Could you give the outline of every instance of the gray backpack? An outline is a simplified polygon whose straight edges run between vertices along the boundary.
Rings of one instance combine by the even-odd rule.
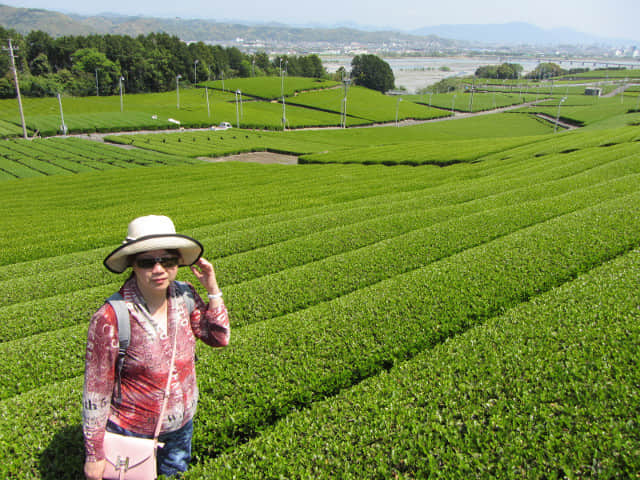
[[[121,401],[121,373],[124,362],[125,355],[129,345],[131,336],[129,311],[122,295],[118,291],[105,300],[110,304],[116,314],[118,327],[119,349],[118,358],[116,362],[116,397]],[[178,294],[183,297],[187,306],[189,313],[193,312],[195,305],[195,299],[187,283],[176,281],[175,283],[177,288]]]

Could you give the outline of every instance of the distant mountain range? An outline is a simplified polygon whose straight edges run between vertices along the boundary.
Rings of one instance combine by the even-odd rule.
[[[502,24],[468,25],[442,25],[418,29],[409,32],[416,35],[435,35],[461,41],[508,45],[589,45],[593,44],[626,45],[636,43],[640,45],[640,41],[635,42],[631,39],[613,38],[605,38],[565,28],[544,29],[527,23],[516,22]]]
[[[441,25],[403,32],[389,28],[383,31],[370,27],[359,27],[352,23],[345,23],[339,26],[294,26],[279,24],[253,24],[246,22],[218,22],[213,20],[172,18],[137,17],[108,14],[89,16],[66,14],[51,10],[18,8],[0,5],[0,26],[25,34],[33,30],[41,30],[55,37],[65,35],[118,34],[134,36],[156,32],[165,32],[187,41],[232,42],[240,38],[246,41],[258,41],[267,39],[271,42],[293,43],[310,42],[331,44],[357,42],[364,44],[386,44],[397,42],[408,44],[424,40],[440,47],[452,48],[458,45],[495,45],[506,46],[529,45],[602,45],[619,46],[633,44],[629,39],[607,39],[564,28],[547,30],[525,23],[512,23],[489,25]]]
[[[388,31],[371,32],[342,27],[338,28],[321,28],[295,27],[279,24],[253,24],[237,22],[218,22],[214,20],[125,16],[107,13],[94,16],[83,16],[72,14],[65,14],[51,10],[16,8],[0,4],[0,25],[26,35],[29,31],[36,30],[44,31],[55,37],[66,35],[117,34],[134,36],[156,32],[162,32],[177,36],[186,41],[223,42],[233,42],[240,38],[246,41],[257,41],[267,39],[271,42],[295,43],[306,42],[348,43],[353,41],[370,44],[399,41],[406,42],[418,37],[407,33]]]

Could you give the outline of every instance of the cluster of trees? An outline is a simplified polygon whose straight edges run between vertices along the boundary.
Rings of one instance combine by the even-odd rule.
[[[381,58],[375,55],[369,54],[361,54],[354,57],[351,63],[351,78],[354,83],[361,86],[384,93],[394,88],[395,82],[395,78],[390,65]]]
[[[480,66],[475,72],[475,76],[479,78],[500,79],[519,79],[523,73],[523,68],[520,64],[506,63],[499,65]],[[584,73],[590,70],[587,68],[576,68],[567,70],[555,63],[548,62],[541,63],[533,70],[526,75],[525,78],[536,80],[542,80],[570,74]]]
[[[519,79],[523,71],[522,64],[504,63],[499,65],[480,66],[475,72],[475,76],[479,78],[498,79]]]
[[[121,35],[101,35],[52,37],[43,31],[31,31],[26,37],[0,26],[0,41],[5,47],[10,37],[16,52],[16,65],[19,75],[21,93],[27,96],[49,96],[61,91],[75,96],[96,95],[109,95],[118,93],[121,78],[128,93],[159,92],[175,89],[177,75],[181,76],[181,82],[193,82],[221,78],[278,75],[283,69],[290,75],[321,78],[327,75],[320,58],[316,55],[302,56],[282,56],[272,59],[265,53],[245,54],[235,47],[214,46],[199,42],[187,44],[177,37],[164,33],[155,33],[133,37]],[[16,95],[10,64],[9,56],[6,52],[0,55],[0,98],[10,98]]]
[[[567,70],[555,63],[541,63],[527,75],[527,78],[532,79],[546,79],[566,75],[588,72],[590,68],[576,68]]]
[[[460,77],[448,77],[441,80],[430,86],[428,86],[418,90],[417,93],[421,95],[423,94],[438,93],[447,93],[456,91],[463,90],[466,84],[465,78]]]

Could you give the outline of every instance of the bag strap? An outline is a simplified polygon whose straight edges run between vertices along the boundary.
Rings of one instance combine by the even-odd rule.
[[[172,351],[172,355],[169,370],[166,386],[165,388],[162,406],[154,434],[154,438],[157,442],[159,436],[162,424],[162,420],[164,416],[170,393],[171,381],[173,374],[173,370],[175,362],[175,357],[177,341],[177,336],[178,326],[176,321],[174,326],[174,330]]]
[[[163,403],[162,406],[154,434],[154,438],[157,442],[161,430],[162,422],[170,394],[171,381],[173,374],[173,370],[175,362],[175,358],[177,341],[178,326],[174,318],[174,330],[172,350],[172,354],[167,381],[164,393]],[[195,299],[192,291],[186,282],[175,282],[178,293],[183,297],[188,309],[190,315],[195,307]]]

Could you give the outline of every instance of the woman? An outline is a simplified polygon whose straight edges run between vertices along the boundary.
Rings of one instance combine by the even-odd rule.
[[[119,291],[129,311],[130,339],[120,376],[116,372],[119,342],[117,316],[112,306],[106,302],[92,317],[89,328],[85,364],[85,378],[83,400],[83,427],[86,455],[84,470],[87,480],[101,479],[106,465],[103,440],[105,430],[126,435],[153,437],[163,404],[164,391],[168,381],[174,334],[176,347],[170,391],[162,421],[159,440],[166,445],[158,450],[158,474],[169,476],[185,471],[190,460],[192,431],[198,396],[194,363],[196,337],[213,347],[226,346],[229,340],[229,320],[212,264],[202,257],[203,246],[193,238],[176,234],[174,224],[168,217],[151,215],[135,219],[129,224],[127,237],[123,244],[108,255],[104,261],[106,268],[115,273],[121,273],[131,266],[132,274]],[[175,281],[178,267],[188,265],[209,295],[209,303],[205,304],[190,283],[181,289]],[[195,298],[192,312],[185,299],[183,289]]]

